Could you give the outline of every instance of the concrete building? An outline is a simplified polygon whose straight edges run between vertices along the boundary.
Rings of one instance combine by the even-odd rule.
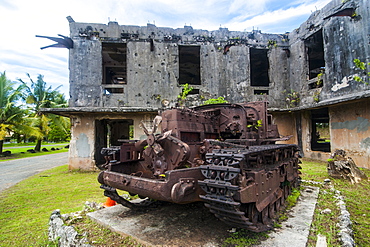
[[[45,110],[70,117],[72,123],[69,165],[71,169],[93,169],[104,162],[99,150],[110,145],[120,145],[116,140],[131,137],[135,139],[145,138],[145,133],[138,127],[141,120],[149,130],[152,120],[160,109],[176,106],[184,84],[188,84],[194,88],[185,100],[188,107],[202,104],[205,100],[222,96],[231,103],[266,100],[282,135],[294,135],[290,142],[299,144],[305,157],[326,160],[331,152],[337,149],[344,149],[355,161],[358,166],[370,168],[370,88],[368,75],[370,58],[370,16],[368,0],[334,0],[322,9],[314,12],[299,28],[284,34],[265,34],[258,30],[247,32],[229,31],[226,27],[215,31],[196,30],[189,26],[177,29],[160,27],[150,24],[143,26],[119,25],[116,21],[106,24],[78,23],[68,16],[70,28],[70,39],[74,45],[69,47],[70,91],[69,108]],[[355,58],[364,63],[365,70],[355,66]]]

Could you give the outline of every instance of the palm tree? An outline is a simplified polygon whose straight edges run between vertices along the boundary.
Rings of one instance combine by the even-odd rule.
[[[43,75],[38,75],[36,83],[27,73],[27,75],[30,80],[31,85],[29,86],[21,79],[19,79],[25,89],[26,94],[23,97],[27,104],[31,105],[32,116],[34,120],[34,126],[37,127],[42,134],[42,136],[36,137],[37,141],[34,150],[36,151],[40,151],[43,138],[47,136],[47,135],[50,130],[50,124],[52,121],[59,126],[63,126],[62,122],[59,117],[52,114],[45,114],[39,110],[42,108],[53,108],[62,107],[66,106],[66,101],[63,95],[57,91],[60,86],[53,90],[51,86],[47,87],[46,83],[43,79]]]
[[[15,89],[14,90],[15,83],[6,78],[5,70],[3,73],[0,73],[0,154],[3,150],[3,143],[5,138],[7,134],[16,133],[29,133],[33,135],[38,136],[39,135],[38,130],[34,128],[26,121],[30,119],[25,118],[25,110],[16,105],[17,100],[20,98],[23,88],[22,84]]]

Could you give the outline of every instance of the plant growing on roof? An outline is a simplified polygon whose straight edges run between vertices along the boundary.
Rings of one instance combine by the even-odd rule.
[[[188,95],[193,89],[193,87],[189,86],[189,84],[188,83],[180,85],[182,88],[182,90],[178,96],[179,105],[182,106],[185,104],[186,98]]]
[[[369,85],[369,83],[368,81],[370,77],[370,72],[368,72],[366,73],[367,67],[368,66],[370,66],[370,63],[367,63],[367,64],[358,59],[355,59],[353,60],[356,68],[360,70],[362,74],[366,74],[366,80],[364,78],[357,75],[353,78],[355,81],[363,83],[367,85]]]
[[[300,102],[300,98],[299,93],[291,89],[289,93],[287,93],[285,89],[284,93],[286,94],[285,100],[288,105],[288,107],[294,107],[298,106],[299,102]]]
[[[161,95],[159,94],[154,94],[153,93],[152,98],[156,100],[161,100]]]
[[[321,71],[317,76],[317,81],[315,83],[315,87],[317,88],[322,87],[323,83],[322,76],[324,75],[324,71],[322,69]]]
[[[227,103],[229,102],[225,100],[224,97],[221,96],[219,97],[215,99],[216,98],[209,99],[203,102],[203,105],[216,104],[223,103]]]
[[[313,95],[313,98],[314,102],[318,103],[320,101],[319,97],[320,93],[320,91],[315,91]]]
[[[268,44],[267,44],[269,49],[274,48],[272,47],[276,48],[277,46],[277,41],[275,40],[268,40]]]

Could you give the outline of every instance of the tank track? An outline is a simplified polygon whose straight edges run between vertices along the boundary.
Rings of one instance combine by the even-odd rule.
[[[207,153],[206,158],[207,165],[203,165],[200,167],[205,179],[199,182],[200,186],[207,194],[199,196],[205,201],[205,205],[217,218],[234,227],[247,229],[254,232],[259,232],[266,231],[272,228],[272,222],[274,221],[276,213],[280,210],[281,205],[285,204],[285,200],[291,192],[292,187],[298,186],[299,174],[298,168],[300,170],[298,155],[299,148],[295,145],[285,144],[287,145],[274,145],[254,146],[244,149],[234,149],[236,148],[214,150],[213,153]],[[258,211],[255,202],[249,203],[242,203],[234,198],[240,187],[242,177],[246,178],[245,173],[248,171],[258,171],[265,170],[267,174],[269,170],[278,169],[284,169],[288,166],[292,166],[293,174],[293,180],[290,176],[290,181],[286,180],[280,183],[280,187],[282,192],[277,199],[270,201],[268,205],[260,211]]]

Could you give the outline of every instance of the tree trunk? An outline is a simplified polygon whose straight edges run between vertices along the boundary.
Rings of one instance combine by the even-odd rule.
[[[41,146],[42,140],[40,139],[38,139],[36,143],[36,145],[34,149],[35,151],[40,152],[41,148]]]
[[[0,154],[4,153],[3,152],[3,142],[5,141],[1,140],[0,141]]]
[[[330,158],[328,161],[328,165],[327,167],[328,173],[331,177],[341,179],[345,179],[350,180],[352,184],[357,183],[359,183],[363,178],[363,180],[367,180],[368,179],[365,173],[359,169],[351,157],[346,157],[346,152],[343,150],[337,150],[332,154],[331,154]]]

